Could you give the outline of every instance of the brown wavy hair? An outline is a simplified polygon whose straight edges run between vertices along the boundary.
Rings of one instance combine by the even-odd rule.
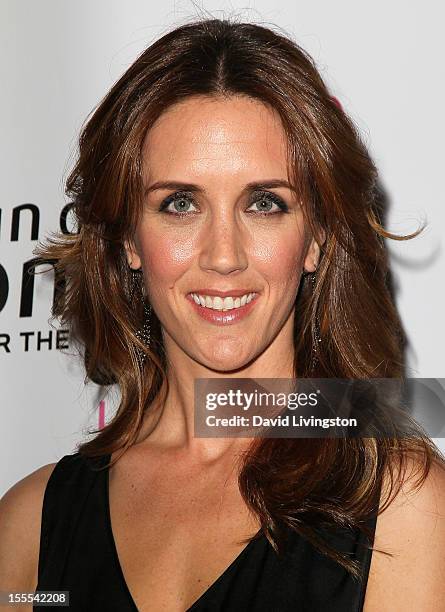
[[[389,273],[384,238],[407,239],[385,232],[378,202],[377,171],[354,124],[332,98],[310,55],[278,29],[225,19],[205,19],[175,28],[148,47],[113,86],[81,130],[78,160],[66,182],[66,193],[72,199],[79,229],[77,235],[52,235],[37,249],[37,255],[54,263],[58,279],[63,278],[64,290],[55,302],[53,314],[70,327],[72,338],[83,346],[87,378],[104,385],[118,383],[122,398],[114,418],[90,440],[78,445],[80,454],[93,457],[125,450],[136,441],[144,416],[156,400],[161,406],[169,390],[160,322],[152,313],[152,342],[148,349],[135,336],[143,321],[142,301],[134,300],[124,244],[133,237],[143,205],[142,146],[147,130],[168,107],[191,96],[248,96],[264,103],[279,113],[288,141],[289,177],[304,206],[305,217],[315,236],[326,235],[314,290],[304,275],[295,305],[294,360],[295,377],[402,378],[404,373],[404,333],[389,290]],[[361,574],[359,563],[336,550],[319,535],[318,528],[360,529],[369,535],[365,522],[378,513],[384,473],[390,474],[381,513],[401,488],[410,455],[417,458],[417,487],[422,485],[434,460],[443,461],[437,446],[419,429],[417,436],[402,438],[256,439],[244,454],[239,471],[239,486],[246,503],[261,521],[262,529],[277,553],[282,549],[284,528],[291,528],[314,544],[317,549],[338,562],[357,579]],[[312,358],[317,336],[316,318],[321,336],[314,368]],[[136,348],[148,355],[142,370],[139,365]]]

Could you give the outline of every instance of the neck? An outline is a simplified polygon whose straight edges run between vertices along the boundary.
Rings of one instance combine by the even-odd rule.
[[[146,441],[166,450],[186,451],[188,457],[192,456],[199,461],[213,461],[232,450],[248,446],[253,440],[248,438],[194,438],[194,387],[195,379],[248,378],[252,379],[271,378],[294,378],[294,351],[292,335],[287,333],[287,339],[280,335],[261,354],[243,367],[229,372],[213,370],[191,358],[169,337],[165,334],[165,344],[167,359],[167,377],[169,384],[169,390],[164,406],[155,411],[149,410],[150,423],[145,423],[139,438],[142,443]],[[144,432],[153,427],[157,423],[148,438]]]

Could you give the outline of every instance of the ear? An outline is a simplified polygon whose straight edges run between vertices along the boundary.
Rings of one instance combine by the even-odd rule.
[[[124,246],[129,267],[135,270],[141,268],[141,260],[136,247],[133,241],[128,240],[124,242]]]
[[[318,266],[320,258],[320,245],[324,244],[326,237],[325,232],[321,230],[320,235],[321,242],[319,244],[314,237],[311,238],[307,249],[305,258],[304,263],[304,271],[310,273],[315,272]]]

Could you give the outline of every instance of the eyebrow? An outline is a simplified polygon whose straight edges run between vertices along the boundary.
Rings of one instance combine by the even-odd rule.
[[[161,190],[174,189],[195,192],[205,193],[205,189],[204,189],[198,185],[192,183],[173,181],[157,181],[145,189],[145,195],[156,190]],[[250,182],[244,187],[243,191],[250,192],[257,190],[284,187],[292,190],[293,189],[291,185],[287,180],[279,179],[273,179],[269,180]]]

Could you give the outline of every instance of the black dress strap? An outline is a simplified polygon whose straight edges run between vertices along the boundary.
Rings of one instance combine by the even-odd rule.
[[[95,511],[95,495],[92,495],[99,472],[98,468],[104,466],[109,456],[105,456],[95,459],[89,459],[77,452],[62,457],[55,466],[47,483],[43,500],[38,571],[38,582],[36,590],[70,590],[64,588],[66,569],[68,558],[73,549],[77,548],[75,538],[83,531],[78,528],[83,518],[89,519],[89,514]],[[48,609],[48,606],[41,606],[35,605],[33,610]],[[97,513],[101,513],[101,507],[96,507]],[[102,521],[102,516],[97,516],[98,522]],[[65,586],[70,586],[68,581]]]

